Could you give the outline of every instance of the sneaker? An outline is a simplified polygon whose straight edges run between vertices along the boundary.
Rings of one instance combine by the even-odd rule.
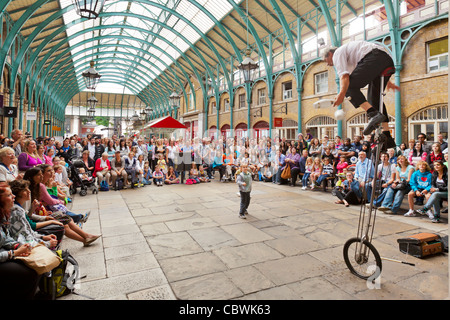
[[[373,111],[375,112],[367,113],[368,119],[369,117],[369,122],[367,126],[363,131],[363,135],[370,135],[377,127],[379,125],[384,122],[388,121],[387,117],[378,111]]]
[[[141,187],[144,187],[144,184],[142,183],[141,182],[139,186]]]
[[[384,212],[385,211],[389,211],[390,209],[390,208],[382,206],[377,209]]]
[[[432,221],[434,223],[440,223],[440,219],[438,218],[433,218]]]
[[[249,211],[245,210],[244,215],[248,215],[248,212]]]
[[[245,214],[239,214],[239,218],[243,219],[247,219],[246,218]]]
[[[311,190],[312,190],[316,187],[315,186],[313,183],[311,186]]]
[[[419,209],[418,209],[415,211],[421,215],[426,215],[427,214],[427,210],[423,208]]]
[[[416,216],[416,215],[414,211],[415,210],[411,210],[411,209],[406,213],[403,215],[407,217],[412,217]]]
[[[89,217],[91,211],[90,210],[86,212],[80,220],[80,222],[85,223],[86,223]]]
[[[434,218],[434,214],[431,210],[427,210],[426,214],[427,214],[430,220],[433,220]]]
[[[308,187],[304,186],[303,185],[302,190],[306,190],[307,188]]]

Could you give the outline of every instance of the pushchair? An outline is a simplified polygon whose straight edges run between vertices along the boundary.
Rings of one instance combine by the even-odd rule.
[[[71,176],[73,183],[71,193],[76,194],[78,186],[80,189],[80,193],[79,191],[80,196],[86,196],[88,188],[92,188],[92,193],[94,194],[98,193],[98,188],[96,184],[96,179],[92,175],[82,160],[73,160],[71,167]],[[79,171],[84,168],[84,173]],[[83,178],[80,174],[82,173]]]

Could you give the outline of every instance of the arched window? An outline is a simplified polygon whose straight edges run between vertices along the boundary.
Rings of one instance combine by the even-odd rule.
[[[324,135],[328,135],[330,140],[334,139],[334,138],[337,133],[337,120],[331,117],[327,116],[317,116],[309,120],[306,124],[306,128],[309,129],[313,137],[320,139],[322,139]]]
[[[221,127],[221,135],[225,138],[231,137],[230,136],[231,134],[230,129],[230,125],[228,124],[226,124]]]
[[[269,123],[268,123],[265,121],[260,121],[254,124],[256,125],[253,126],[254,132],[254,137],[259,140],[260,138],[269,136]]]
[[[241,138],[249,136],[247,134],[247,124],[245,123],[239,123],[235,128],[235,135],[237,138]]]
[[[410,116],[408,120],[409,134],[408,139],[416,139],[419,133],[426,133],[426,141],[436,141],[437,135],[441,133],[446,141],[448,138],[448,104],[440,104],[442,105],[437,105],[426,107],[418,111],[411,116]]]

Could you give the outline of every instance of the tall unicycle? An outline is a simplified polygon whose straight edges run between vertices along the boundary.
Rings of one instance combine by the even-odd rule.
[[[382,260],[378,252],[372,243],[377,208],[373,203],[375,199],[381,192],[381,184],[378,175],[378,168],[381,153],[388,138],[382,132],[381,124],[375,131],[374,139],[375,147],[373,150],[371,160],[367,162],[366,174],[363,181],[361,206],[357,233],[356,237],[350,238],[345,244],[343,250],[343,254],[346,265],[350,272],[362,279],[375,281],[380,276],[382,269]],[[384,92],[383,93],[384,83],[384,77],[395,72],[395,68],[387,68],[381,75],[380,111],[382,113]],[[369,198],[368,205],[365,204]]]

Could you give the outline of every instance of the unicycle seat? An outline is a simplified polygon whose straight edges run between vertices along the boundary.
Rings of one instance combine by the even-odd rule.
[[[390,76],[395,73],[395,67],[389,67],[382,71],[383,72],[379,75],[383,77]]]

